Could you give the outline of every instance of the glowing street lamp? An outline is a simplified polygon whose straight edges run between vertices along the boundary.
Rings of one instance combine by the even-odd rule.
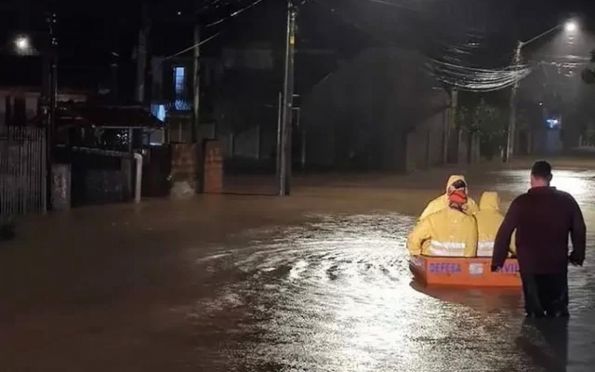
[[[574,33],[578,31],[579,27],[578,23],[577,22],[573,20],[570,20],[565,23],[564,28],[567,33]]]
[[[30,52],[31,48],[31,46],[30,39],[26,36],[19,36],[15,38],[14,43],[16,50],[19,54],[24,54]]]
[[[513,65],[518,66],[521,62],[522,49],[527,46],[558,30],[563,29],[567,35],[574,35],[580,30],[579,23],[574,19],[570,19],[563,23],[557,25],[534,37],[526,41],[518,41],[516,51],[514,56]],[[504,161],[509,162],[514,154],[516,123],[516,103],[519,85],[518,79],[513,86],[510,101],[510,114],[508,126],[507,140]]]

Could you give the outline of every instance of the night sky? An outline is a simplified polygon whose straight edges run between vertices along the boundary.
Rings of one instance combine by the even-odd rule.
[[[553,0],[328,0],[308,0],[301,5],[298,48],[322,48],[334,50],[346,58],[367,47],[380,46],[395,46],[419,51],[428,56],[471,66],[490,68],[505,66],[510,59],[516,40],[529,38],[571,16],[580,17],[584,30],[594,28],[595,4],[588,0],[557,1]],[[62,77],[76,76],[80,78],[107,73],[107,67],[116,54],[121,61],[131,60],[139,26],[142,0],[88,2],[64,1],[10,0],[0,7],[0,34],[3,38],[2,56],[10,54],[11,41],[17,32],[44,35],[44,13],[51,8],[58,14],[57,33],[60,45]],[[230,0],[224,1],[204,0],[198,5],[201,23],[206,25],[220,20],[224,22],[203,29],[204,37],[222,33],[204,48],[205,54],[217,54],[222,46],[267,41],[276,49],[282,50],[284,33],[284,1],[265,0],[251,7],[255,0]],[[183,0],[148,1],[153,24],[152,51],[159,56],[174,53],[192,44],[192,23],[195,18],[193,1]],[[236,17],[226,18],[242,8],[246,10]],[[584,53],[589,54],[590,46]]]

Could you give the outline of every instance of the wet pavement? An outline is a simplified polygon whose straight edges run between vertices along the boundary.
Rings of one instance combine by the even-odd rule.
[[[591,259],[584,268],[570,269],[571,317],[570,322],[525,322],[519,289],[500,290],[425,288],[411,281],[404,241],[425,201],[441,191],[444,176],[441,172],[402,177],[378,176],[374,179],[334,178],[322,183],[304,179],[293,198],[281,199],[263,196],[203,196],[188,202],[152,201],[136,207],[130,205],[86,208],[59,215],[35,218],[20,224],[18,240],[4,245],[0,252],[0,371],[369,371],[592,371],[595,360],[595,278]],[[528,188],[526,170],[469,171],[473,194],[490,189],[500,191],[507,201]],[[584,211],[588,227],[595,222],[595,171],[571,169],[556,171],[555,185],[574,194]],[[589,255],[593,248],[593,234],[589,231]]]

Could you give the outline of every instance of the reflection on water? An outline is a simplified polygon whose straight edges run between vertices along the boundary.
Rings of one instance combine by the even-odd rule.
[[[520,291],[493,291],[486,293],[479,290],[460,292],[450,290],[434,291],[422,288],[412,288],[405,247],[405,238],[414,221],[411,217],[393,214],[357,216],[343,218],[319,217],[317,222],[281,234],[269,245],[259,245],[229,255],[218,253],[218,257],[240,270],[247,274],[245,282],[231,284],[221,291],[221,296],[195,305],[215,312],[226,311],[225,306],[244,308],[245,313],[237,327],[245,334],[257,335],[256,339],[228,345],[240,359],[234,362],[257,369],[286,370],[297,368],[307,370],[342,371],[437,370],[448,364],[451,370],[463,370],[473,365],[473,370],[514,369],[523,364],[523,357],[514,352],[513,342],[504,342],[516,329],[509,319],[518,318]],[[497,347],[508,351],[504,354],[496,355],[487,352]],[[199,264],[217,265],[217,261],[203,260]],[[199,317],[196,321],[200,329],[202,321]],[[254,241],[261,241],[255,232]]]
[[[0,323],[0,370],[21,371],[345,371],[564,371],[592,371],[595,364],[595,290],[592,251],[594,228],[589,230],[586,268],[570,268],[571,319],[567,327],[544,328],[541,324],[523,323],[520,290],[461,289],[424,287],[413,282],[408,267],[405,240],[415,219],[402,213],[422,204],[415,194],[399,205],[380,205],[387,192],[371,188],[335,191],[311,189],[308,197],[266,199],[251,197],[207,197],[186,205],[161,202],[135,208],[117,206],[78,210],[45,218],[40,226],[26,225],[12,247],[1,247]],[[595,172],[557,171],[554,179],[559,188],[572,192],[582,206],[589,228],[595,220]],[[472,181],[472,192],[495,189],[508,201],[528,188],[527,171],[509,171],[476,175]],[[303,215],[312,210],[323,211],[320,215]],[[402,187],[394,192],[408,193]]]
[[[540,366],[549,371],[563,372],[567,370],[568,358],[568,319],[526,319],[522,325],[520,334],[516,341],[519,349],[523,351],[529,356],[536,366]]]
[[[584,204],[592,201],[595,196],[595,171],[589,171],[553,170],[553,176],[552,185],[563,191],[567,192],[573,195],[579,203]],[[494,173],[499,182],[494,187],[495,191],[505,191],[517,195],[525,192],[530,188],[529,179],[529,171],[525,170],[510,170],[508,171],[502,171]]]
[[[214,271],[228,270],[242,272],[244,280],[231,282],[219,289],[219,296],[198,302],[187,312],[204,314],[193,318],[197,333],[205,333],[204,317],[217,318],[220,314],[231,311],[239,313],[234,324],[228,324],[224,333],[242,335],[224,343],[227,357],[219,362],[227,368],[242,366],[247,370],[287,371],[294,370],[338,371],[431,371],[444,370],[461,371],[566,370],[568,329],[523,323],[520,289],[462,289],[424,287],[411,282],[405,246],[406,237],[414,222],[414,218],[396,214],[372,214],[345,217],[315,216],[314,222],[291,229],[252,231],[241,240],[254,242],[239,249],[230,249],[200,260],[196,265]],[[574,194],[586,211],[587,220],[591,219],[595,173],[558,171],[555,176],[555,185]],[[575,314],[587,311],[593,306],[593,273],[588,269],[571,269],[571,311]],[[496,190],[519,194],[527,190],[527,171],[508,171],[497,174]]]

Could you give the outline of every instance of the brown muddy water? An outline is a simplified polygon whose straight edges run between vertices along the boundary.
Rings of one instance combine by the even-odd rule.
[[[151,201],[140,207],[116,206],[76,210],[66,214],[34,219],[21,223],[18,239],[0,248],[0,371],[454,371],[592,371],[595,364],[595,280],[591,258],[583,268],[570,268],[571,318],[568,322],[525,322],[519,290],[500,290],[425,288],[414,283],[407,264],[406,237],[425,201],[442,189],[425,186],[426,191],[396,184],[386,187],[309,187],[288,200],[251,196],[202,197],[190,202]],[[563,170],[556,172],[554,184],[574,195],[583,208],[589,229],[595,220],[595,171]],[[527,189],[526,170],[475,173],[469,178],[474,191],[497,190],[508,200]],[[590,229],[588,256],[593,250],[593,236]]]

